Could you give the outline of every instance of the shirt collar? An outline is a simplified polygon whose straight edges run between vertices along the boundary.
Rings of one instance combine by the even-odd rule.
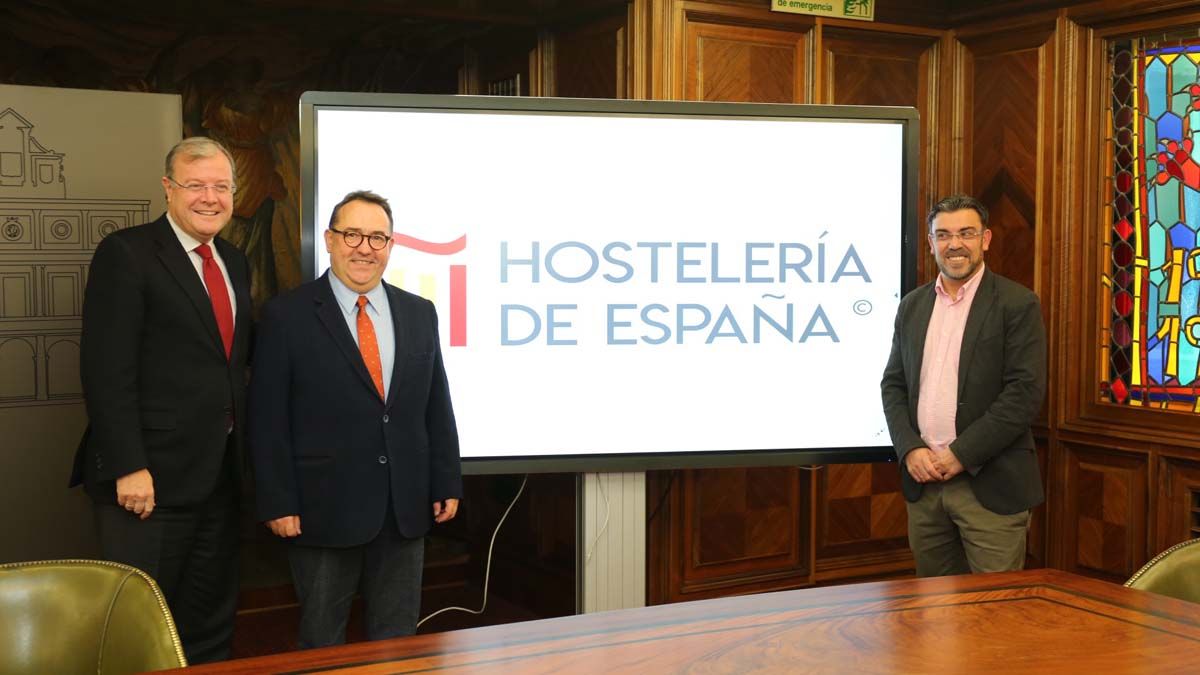
[[[171,227],[185,251],[190,253],[203,243],[190,235],[175,223],[170,214],[167,212],[166,217]],[[210,246],[215,250],[215,244]]]
[[[985,263],[981,262],[979,269],[959,287],[958,293],[956,297],[951,296],[944,286],[943,276],[939,271],[935,283],[935,293],[949,302],[953,304],[972,294],[979,283],[986,266]]]
[[[386,305],[386,292],[382,281],[369,291],[361,294],[349,288],[330,269],[327,274],[332,291],[339,306],[346,315],[356,311],[356,306],[359,295],[365,295],[368,299],[368,303],[379,313]]]

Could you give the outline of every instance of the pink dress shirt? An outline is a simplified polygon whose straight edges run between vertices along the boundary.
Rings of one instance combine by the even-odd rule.
[[[938,275],[935,285],[936,298],[928,326],[922,361],[917,417],[920,435],[931,450],[947,449],[957,436],[956,427],[958,376],[962,339],[969,312],[984,270],[982,263],[976,273],[960,287],[956,297],[951,297],[944,287],[942,274]]]

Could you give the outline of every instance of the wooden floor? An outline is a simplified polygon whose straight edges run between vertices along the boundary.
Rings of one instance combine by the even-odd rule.
[[[196,667],[188,673],[263,673],[320,671],[327,673],[398,673],[428,671],[451,673],[764,673],[793,672],[862,673],[1200,673],[1200,606],[1054,570],[1034,570],[1026,572],[870,583],[686,603],[456,631]]]

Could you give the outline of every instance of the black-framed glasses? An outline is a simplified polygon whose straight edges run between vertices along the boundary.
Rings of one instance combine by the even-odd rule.
[[[982,230],[968,229],[955,233],[944,231],[938,231],[931,234],[932,238],[939,243],[945,243],[953,241],[956,238],[966,243],[972,242],[981,236]]]
[[[382,250],[391,240],[390,236],[378,233],[365,235],[360,232],[352,230],[343,231],[330,227],[329,231],[333,232],[342,236],[347,246],[351,248],[357,248],[361,243],[365,237],[371,249],[376,250]]]
[[[224,196],[236,193],[238,187],[234,184],[221,183],[213,184],[206,184],[195,182],[190,182],[186,184],[182,184],[170,177],[166,179],[177,187],[197,195],[202,193],[209,189],[213,190],[216,194]]]

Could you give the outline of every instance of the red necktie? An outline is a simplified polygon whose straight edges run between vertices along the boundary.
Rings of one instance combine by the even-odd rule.
[[[363,295],[359,295],[357,302],[358,310],[356,324],[360,352],[381,399],[386,400],[384,392],[381,361],[377,337],[371,320],[364,309],[369,299]]]
[[[224,277],[217,263],[214,259],[212,251],[208,244],[201,244],[194,249],[203,259],[203,275],[227,358],[231,355],[234,327],[232,307]]]

